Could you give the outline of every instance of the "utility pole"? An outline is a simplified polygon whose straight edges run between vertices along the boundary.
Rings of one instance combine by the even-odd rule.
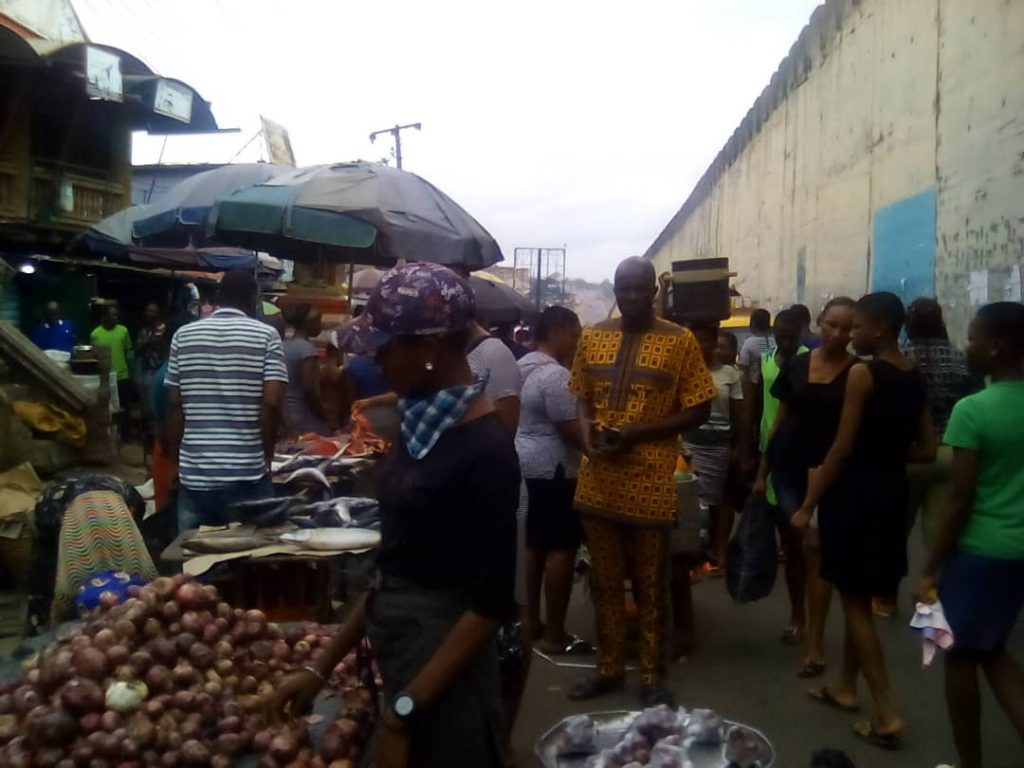
[[[415,123],[411,124],[401,125],[396,124],[393,128],[377,130],[373,132],[368,136],[371,143],[375,143],[376,137],[381,134],[390,133],[393,137],[395,145],[395,156],[398,169],[402,169],[401,131],[407,129],[412,129],[421,130],[421,123]]]

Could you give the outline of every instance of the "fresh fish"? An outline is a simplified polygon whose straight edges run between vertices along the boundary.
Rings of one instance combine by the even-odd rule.
[[[342,551],[371,548],[379,545],[381,536],[378,531],[356,528],[330,528],[328,529],[309,529],[290,532],[281,535],[280,539],[285,542],[297,544],[304,548],[329,551]]]

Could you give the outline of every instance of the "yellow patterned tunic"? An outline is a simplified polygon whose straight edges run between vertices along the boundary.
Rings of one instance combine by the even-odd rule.
[[[715,399],[718,390],[706,366],[696,339],[689,330],[658,318],[649,330],[641,334],[624,333],[618,318],[584,329],[575,358],[569,382],[569,390],[592,405],[599,424],[612,427],[653,424],[685,409]],[[582,513],[636,525],[669,527],[674,523],[678,502],[673,477],[678,451],[678,436],[670,436],[661,440],[634,445],[613,457],[584,458],[579,474],[575,502]]]

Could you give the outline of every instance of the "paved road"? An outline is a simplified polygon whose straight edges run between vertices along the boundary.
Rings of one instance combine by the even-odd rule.
[[[828,747],[845,750],[858,768],[932,768],[943,763],[955,764],[955,755],[945,713],[941,665],[922,670],[918,635],[907,628],[908,615],[881,623],[890,672],[908,722],[903,751],[889,754],[859,741],[850,730],[855,717],[821,707],[805,697],[808,684],[794,676],[799,652],[776,639],[786,618],[785,588],[780,574],[774,594],[762,602],[738,607],[728,598],[723,580],[706,580],[695,587],[699,647],[689,660],[673,666],[669,685],[683,706],[711,707],[729,718],[759,727],[773,741],[779,754],[778,768],[805,768],[814,749]],[[560,719],[581,710],[565,698],[566,691],[583,673],[558,667],[535,658],[513,740],[521,768],[537,766],[531,752],[536,737]],[[994,768],[1024,767],[1024,745],[987,691],[983,703],[983,723],[987,763]],[[636,708],[636,680],[630,681],[635,691],[621,692],[586,706],[592,711]],[[834,604],[827,635],[829,662],[838,662],[842,627],[840,605]],[[590,633],[590,616],[580,587],[575,595],[571,630]],[[1019,625],[1011,646],[1017,660],[1024,660],[1024,629]],[[909,606],[909,586],[904,584],[901,610]],[[862,685],[862,698],[868,700],[866,685]],[[920,552],[913,552],[912,559],[919,562]]]

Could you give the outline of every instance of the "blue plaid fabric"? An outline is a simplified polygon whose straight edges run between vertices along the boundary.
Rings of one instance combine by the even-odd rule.
[[[442,434],[449,428],[460,421],[473,401],[483,392],[487,380],[477,380],[474,384],[449,388],[440,391],[431,397],[423,399],[401,398],[397,404],[401,418],[401,431],[409,454],[418,461],[424,458],[436,444]]]

